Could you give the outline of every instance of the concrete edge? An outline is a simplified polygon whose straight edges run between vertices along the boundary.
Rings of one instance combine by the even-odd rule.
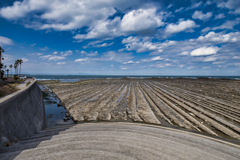
[[[0,98],[0,106],[5,103],[6,103],[11,100],[18,96],[19,94],[27,90],[35,83],[36,83],[36,78],[33,77],[34,81],[27,86],[23,89],[21,89],[11,94],[4,97]]]
[[[130,125],[135,125],[148,127],[164,129],[172,131],[179,132],[192,135],[195,136],[203,138],[214,141],[235,147],[240,149],[240,145],[235,144],[230,142],[219,139],[205,135],[203,135],[196,133],[191,132],[168,127],[155,125],[153,124],[146,124],[136,123],[122,122],[99,122],[97,123],[86,123],[76,124],[72,124],[72,126],[83,125],[106,124],[112,124],[114,123],[115,125],[119,124]],[[57,128],[53,127],[52,129]],[[51,129],[50,127],[49,129]]]

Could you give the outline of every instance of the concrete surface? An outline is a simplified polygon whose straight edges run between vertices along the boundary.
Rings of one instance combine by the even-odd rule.
[[[96,123],[80,124],[72,126],[68,126],[44,130],[33,136],[24,140],[18,142],[10,147],[0,150],[0,155],[1,159],[57,159],[104,159],[102,160],[111,159],[158,159],[175,159],[193,160],[203,159],[201,160],[212,159],[220,160],[222,159],[235,160],[240,160],[240,146],[228,142],[198,134],[175,129],[152,125],[148,125],[136,123],[120,123],[116,122],[110,123]]]
[[[15,87],[19,89],[24,89],[28,87],[31,83],[35,82],[35,79],[33,78],[27,78],[25,81],[17,86]],[[25,85],[29,82],[32,82],[27,86]]]
[[[27,86],[24,84],[20,85],[20,90],[11,94],[0,99],[0,146],[11,145],[11,143],[18,140],[29,136],[34,134],[38,132],[46,127],[46,123],[44,103],[41,91],[36,83],[36,78],[30,79],[31,83]]]

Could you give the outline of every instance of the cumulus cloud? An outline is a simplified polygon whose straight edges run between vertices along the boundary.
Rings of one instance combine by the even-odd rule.
[[[179,55],[189,55],[189,52],[188,51],[184,51],[178,54]]]
[[[67,63],[64,62],[58,62],[57,65],[63,65]]]
[[[127,61],[129,62],[125,62],[122,64],[131,64],[135,62],[132,61]]]
[[[0,44],[1,46],[8,45],[13,45],[13,41],[10,39],[6,37],[0,36]]]
[[[165,47],[170,46],[175,44],[175,41],[166,41],[162,43],[152,43],[148,37],[142,38],[130,36],[130,37],[123,39],[122,42],[126,46],[126,50],[132,51],[130,50],[137,50],[135,51],[139,53],[142,52],[150,51],[152,52],[154,51],[156,53],[161,53]]]
[[[197,27],[199,27],[194,21],[190,20],[185,20],[187,21],[181,21],[177,24],[173,24],[173,23],[167,25],[166,28],[166,33],[171,33],[169,34],[173,33],[176,33],[189,30],[190,29]]]
[[[236,18],[236,19],[231,21],[227,21],[221,25],[217,27],[213,27],[212,29],[214,30],[221,29],[233,29],[234,26],[240,23],[240,18]]]
[[[202,29],[201,32],[205,33],[211,30],[211,28],[209,27],[205,27],[207,28]]]
[[[162,21],[162,16],[158,14],[156,14],[156,8],[151,8],[147,9],[140,9],[131,11],[124,15],[124,16],[121,22],[121,30],[124,32],[139,32],[143,33],[150,32],[154,30],[158,27],[163,25],[164,24]]]
[[[205,14],[201,12],[203,11],[195,11],[193,15],[192,16],[193,19],[207,20],[212,16],[212,12],[208,12]]]
[[[108,43],[104,42],[106,43],[101,43],[104,41],[101,40],[97,40],[99,41],[93,41],[88,43],[87,45],[83,46],[83,48],[94,47],[98,48],[111,46],[112,44],[113,46],[114,42]]]
[[[183,7],[180,8],[175,10],[176,14],[178,12],[180,12],[185,8]]]
[[[120,17],[116,17],[112,20],[108,20],[98,21],[94,26],[90,27],[89,32],[86,34],[78,34],[73,37],[75,39],[104,39],[117,37],[125,34],[121,32],[119,28],[120,21],[121,21]]]
[[[219,32],[221,33],[216,33],[212,31],[213,32],[210,32],[204,36],[200,36],[197,40],[199,41],[203,41],[214,42],[219,43],[234,42],[240,42],[240,32],[233,32],[226,34]]]
[[[156,63],[158,64],[150,65],[150,67],[161,68],[173,66],[175,66],[175,65],[168,63]]]
[[[159,56],[153,58],[150,60],[155,61],[162,60],[164,59]]]
[[[40,53],[36,52],[38,53],[26,54],[29,56],[40,56],[44,54],[42,53]]]
[[[59,53],[56,51],[52,53],[55,54],[55,55]]]
[[[50,55],[46,55],[44,56],[40,56],[40,58],[44,60],[47,59],[50,61],[54,61],[66,59],[66,57],[60,56]]]
[[[221,13],[217,15],[215,15],[215,20],[218,19],[226,18],[224,17],[226,16],[222,13]]]
[[[223,8],[227,8],[233,10],[233,12],[231,13],[240,14],[240,1],[236,0],[226,0],[228,1],[224,1],[222,2],[217,4],[218,7]]]
[[[234,56],[233,59],[240,59],[240,56]]]
[[[86,56],[91,56],[89,57],[93,56],[97,56],[98,55],[98,51],[93,52],[93,51],[90,52],[82,51],[80,53]]]
[[[155,29],[164,24],[162,21],[162,14],[164,13],[156,13],[156,8],[152,8],[148,9],[142,9],[134,10],[130,11],[123,16],[122,21],[120,17],[116,17],[112,20],[108,19],[99,21],[93,26],[89,28],[89,32],[86,34],[78,34],[73,37],[73,38],[78,39],[107,39],[116,37],[121,36],[125,36],[132,33],[143,34],[149,33],[155,31]]]
[[[211,56],[210,56],[203,58],[203,62],[210,62],[215,61],[219,58]]]
[[[197,8],[202,5],[202,1],[201,1],[197,3],[193,3],[190,7],[186,8],[186,10],[193,9]]]
[[[48,49],[48,47],[46,45],[44,48],[40,48],[40,50],[44,51]]]
[[[7,19],[22,19],[25,17],[34,17],[35,21],[24,26],[36,29],[43,29],[66,30],[70,30],[80,28],[84,26],[91,26],[98,21],[105,20],[116,12],[115,8],[123,11],[130,7],[139,6],[139,0],[131,1],[125,0],[117,1],[94,0],[90,1],[68,0],[64,1],[60,0],[43,0],[39,1],[33,0],[24,0],[20,2],[14,2],[12,6],[5,7],[0,10],[0,15]]]
[[[67,56],[72,55],[72,51],[71,50],[67,50],[69,51],[61,52],[61,56]],[[53,55],[55,53],[54,51]]]
[[[22,59],[22,60],[24,63],[28,61],[29,61],[29,59],[23,58]]]
[[[201,47],[192,51],[190,54],[192,56],[203,56],[210,55],[218,53],[216,52],[221,48],[210,46],[212,47]]]
[[[84,58],[77,59],[73,62],[84,62],[88,61],[88,57]]]

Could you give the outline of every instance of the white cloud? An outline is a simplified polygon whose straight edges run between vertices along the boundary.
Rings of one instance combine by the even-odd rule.
[[[164,59],[159,56],[153,58],[150,60],[155,61],[162,60]]]
[[[85,62],[89,60],[87,56],[86,58],[83,58],[77,59],[73,62]]]
[[[0,44],[1,46],[8,45],[13,45],[13,41],[10,39],[6,37],[0,36]]]
[[[23,58],[22,59],[24,63],[28,61],[29,61],[29,59]]]
[[[220,48],[216,47],[212,47],[214,46],[210,47],[201,47],[192,51],[190,54],[192,56],[202,56],[216,54],[217,52]]]
[[[125,62],[122,64],[131,64],[135,62],[132,61],[127,61],[129,62]]]
[[[210,56],[206,57],[203,59],[203,62],[210,62],[215,61],[219,58],[211,56]]]
[[[92,52],[92,51],[88,53],[89,52],[83,51],[80,52],[80,53],[85,55],[86,56],[91,56],[89,57],[93,56],[97,56],[98,55],[98,51]]]
[[[13,64],[14,62],[13,56],[11,55],[6,54],[2,53],[2,58],[4,58],[4,61],[1,62],[5,64],[3,65]]]
[[[209,27],[205,27],[207,28],[202,29],[201,32],[205,33],[211,30],[211,28]]]
[[[110,43],[105,43],[93,45],[93,47],[97,47],[97,48],[110,46],[114,44],[114,42]]]
[[[104,39],[117,37],[123,35],[124,35],[120,30],[119,28],[120,20],[121,22],[120,17],[116,17],[112,20],[104,20],[96,22],[96,24],[94,26],[90,27],[89,32],[86,34],[78,34],[73,37],[75,39]]]
[[[175,12],[180,12],[185,8],[183,7],[180,8],[175,10]]]
[[[186,69],[193,69],[197,67],[195,66],[191,66]]]
[[[184,51],[178,54],[179,55],[189,55],[189,52],[188,51]]]
[[[29,56],[40,56],[44,54],[42,53],[34,53],[30,54],[26,54]]]
[[[203,69],[208,69],[212,67],[210,67],[203,67]]]
[[[156,8],[151,8],[147,9],[140,9],[131,11],[124,15],[124,16],[121,22],[121,30],[124,32],[149,32],[154,30],[158,27],[163,25],[164,24],[162,21],[162,16],[157,14],[156,13]]]
[[[201,1],[197,3],[193,3],[190,7],[186,8],[186,10],[197,8],[201,5],[202,5],[202,2]]]
[[[114,65],[111,65],[112,68]]]
[[[141,39],[137,37],[130,36],[130,37],[123,39],[122,42],[126,46],[126,50],[136,50],[136,52],[141,53],[139,52],[154,51],[156,53],[161,53],[165,47],[173,45],[177,42],[173,41],[166,41],[162,43],[152,43],[148,37],[143,38]]]
[[[214,30],[221,29],[233,29],[234,26],[240,23],[240,18],[236,18],[236,19],[231,21],[227,21],[221,25],[217,27],[213,27],[212,29]]]
[[[54,61],[66,59],[66,57],[62,56],[48,55],[44,55],[46,56],[40,56],[41,60],[42,58],[43,60],[48,59],[48,61]]]
[[[120,69],[126,70],[128,68],[122,68]]]
[[[67,63],[64,62],[58,62],[57,65],[63,65]]]
[[[170,67],[171,66],[175,66],[169,63],[160,63],[158,64],[150,65],[150,67],[161,68]]]
[[[65,53],[61,52],[61,56],[67,56],[72,55],[72,51],[70,50],[67,51],[63,52]]]
[[[56,51],[54,52],[52,53],[54,54],[58,54],[58,52]]]
[[[102,57],[101,56],[101,60],[107,61],[111,61],[122,62],[131,60],[133,57],[131,54],[133,53],[123,53],[125,52],[121,53],[118,53],[114,51],[109,51],[105,53],[104,53]]]
[[[31,45],[29,46],[35,46],[37,44],[35,43]]]
[[[225,18],[225,15],[223,13],[219,13],[221,14],[215,15],[215,19],[220,19]]]
[[[44,51],[48,49],[48,47],[46,45],[44,48],[40,48],[40,50]]]
[[[234,56],[233,59],[240,59],[240,56]]]
[[[224,64],[226,62],[222,61],[217,61],[219,62],[213,62],[213,64]]]
[[[226,0],[228,1],[224,1],[222,2],[217,4],[218,7],[223,8],[233,9],[235,11],[231,12],[235,14],[240,14],[240,1],[238,0]]]
[[[213,32],[210,32],[204,36],[201,36],[196,40],[205,42],[207,41],[210,42],[222,43],[233,42],[240,42],[240,32],[233,32],[226,34],[219,32],[221,33],[216,33],[212,31]]]
[[[172,33],[176,33],[188,30],[199,26],[193,21],[191,20],[187,20],[185,21],[181,21],[177,24],[172,24],[172,23],[167,25],[166,30],[166,32],[171,34]]]
[[[205,14],[201,12],[203,11],[195,11],[193,15],[192,16],[193,19],[207,20],[212,16],[212,12],[208,12]]]

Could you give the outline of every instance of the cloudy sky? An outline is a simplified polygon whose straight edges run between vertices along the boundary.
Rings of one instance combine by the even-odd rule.
[[[0,46],[5,49],[3,65],[13,64],[16,59],[23,59],[22,69],[23,73],[36,74],[77,74],[112,75],[240,75],[240,0],[206,0],[204,1],[194,0],[90,0],[24,0],[20,1],[8,0],[0,0]]]

